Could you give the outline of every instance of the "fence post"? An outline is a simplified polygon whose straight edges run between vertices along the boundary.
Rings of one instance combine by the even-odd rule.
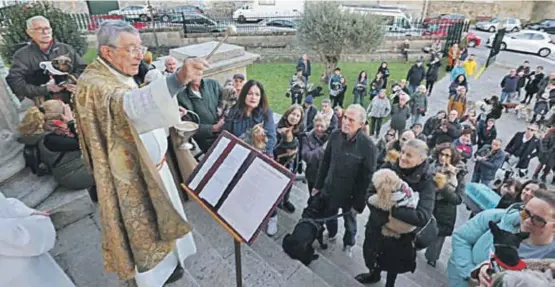
[[[185,13],[183,12],[181,12],[182,18],[182,23],[183,27],[184,37],[187,38],[187,29],[185,19]]]

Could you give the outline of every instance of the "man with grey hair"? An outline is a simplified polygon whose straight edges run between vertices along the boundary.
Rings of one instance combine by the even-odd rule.
[[[187,84],[200,78],[207,64],[204,60],[187,59],[176,73],[158,79],[139,89],[133,78],[147,49],[142,44],[138,31],[127,22],[110,20],[101,24],[97,34],[98,46],[98,57],[88,66],[80,77],[75,96],[76,120],[80,132],[79,141],[86,164],[93,170],[98,193],[105,272],[116,272],[122,280],[134,279],[137,286],[157,287],[178,280],[184,272],[180,266],[188,256],[196,252],[196,248],[173,177],[165,159],[167,148],[167,138],[166,129],[180,123],[181,114],[175,97]]]
[[[170,56],[169,56],[165,59],[164,63],[165,65],[165,69],[163,73],[165,75],[166,75],[174,73],[177,69],[177,60],[174,58]]]
[[[72,47],[66,44],[56,41],[52,35],[52,29],[48,20],[42,16],[35,16],[26,20],[27,28],[26,33],[32,40],[14,53],[12,63],[6,80],[10,88],[21,101],[26,97],[35,101],[36,103],[53,98],[54,94],[66,103],[69,103],[70,97],[70,93],[74,91],[76,85],[70,84],[57,85],[50,77],[39,65],[42,61],[50,61],[62,55],[66,55],[71,59],[73,67],[70,73],[76,76],[84,69],[85,64],[80,55],[78,55]]]
[[[362,213],[365,207],[366,197],[366,192],[373,174],[376,168],[377,154],[377,149],[370,137],[364,134],[362,130],[366,119],[366,111],[360,104],[353,104],[348,106],[343,115],[341,129],[333,131],[330,135],[312,192],[313,196],[321,192],[325,195],[331,214],[337,214],[340,208],[344,214],[345,233],[343,239],[344,250],[350,257],[352,248],[355,244],[355,237],[357,229],[356,214]],[[338,230],[337,225],[337,219],[326,222],[329,240],[334,240]]]

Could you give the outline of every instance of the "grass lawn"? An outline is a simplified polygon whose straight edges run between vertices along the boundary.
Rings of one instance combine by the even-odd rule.
[[[264,86],[266,93],[269,98],[270,106],[274,112],[282,114],[291,104],[290,98],[285,97],[285,93],[288,87],[289,82],[295,71],[295,63],[264,63],[258,64],[256,63],[249,66],[247,70],[247,78],[259,80]],[[353,98],[352,89],[355,81],[359,74],[362,70],[366,71],[369,76],[369,83],[376,72],[381,62],[361,63],[340,62],[338,65],[341,69],[343,76],[345,77],[348,88],[345,95],[344,107],[353,102]],[[389,62],[390,76],[388,80],[388,87],[393,82],[398,82],[406,77],[408,71],[414,63],[394,62]],[[321,63],[312,63],[312,75],[309,79],[310,83],[322,86],[325,96],[315,98],[314,104],[319,108],[322,99],[328,98],[328,91],[327,84],[320,81],[320,77],[325,66]],[[439,78],[443,77],[445,70],[440,68],[440,73]],[[368,95],[365,99],[365,105],[370,104]]]
[[[255,79],[261,82],[264,86],[266,93],[269,98],[270,106],[274,112],[281,114],[290,106],[290,98],[285,97],[285,93],[288,88],[290,79],[295,72],[295,63],[291,62],[285,63],[255,63],[247,67],[247,75],[248,79]],[[348,88],[345,95],[344,105],[352,104],[353,98],[352,90],[354,82],[361,70],[366,71],[369,75],[370,81],[375,74],[381,62],[361,63],[353,63],[341,62],[337,65],[341,68],[342,72],[345,77]],[[413,63],[395,62],[389,62],[390,76],[388,80],[388,87],[393,82],[398,82],[406,77],[407,72]],[[315,105],[319,108],[322,98],[328,98],[328,93],[327,84],[320,81],[320,77],[325,66],[321,63],[313,63],[312,68],[312,76],[308,79],[313,84],[322,86],[325,95],[315,99]],[[96,56],[96,49],[90,47],[83,57],[84,61],[88,63],[92,62]],[[439,80],[445,75],[445,70],[442,65],[440,69]],[[365,98],[365,105],[369,104],[368,96]]]

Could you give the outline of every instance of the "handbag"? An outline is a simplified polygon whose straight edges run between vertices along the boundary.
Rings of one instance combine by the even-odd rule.
[[[439,230],[438,231],[437,222],[434,216],[432,214],[429,220],[423,227],[418,227],[415,231],[415,236],[413,241],[413,245],[417,250],[421,250],[426,248],[429,246],[437,239]]]

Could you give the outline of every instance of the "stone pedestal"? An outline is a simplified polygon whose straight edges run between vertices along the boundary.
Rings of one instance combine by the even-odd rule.
[[[213,78],[222,84],[236,73],[247,74],[246,67],[258,59],[260,55],[252,53],[246,52],[244,47],[223,43],[209,61],[210,67],[204,72],[204,76],[208,78]],[[176,59],[179,66],[186,59],[189,57],[203,58],[207,56],[217,44],[217,40],[205,43],[186,46],[170,50],[170,55]],[[163,70],[165,57],[160,57],[155,65],[156,66]]]

